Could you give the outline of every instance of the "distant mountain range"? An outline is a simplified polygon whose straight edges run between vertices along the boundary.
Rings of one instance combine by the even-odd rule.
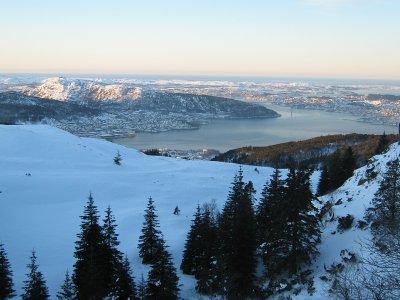
[[[135,131],[148,131],[155,132],[176,129],[189,129],[196,128],[213,118],[277,118],[279,114],[261,105],[220,97],[160,91],[140,87],[130,84],[107,84],[93,80],[75,79],[69,79],[59,77],[48,79],[37,85],[23,85],[6,92],[0,93],[0,123],[12,124],[16,123],[37,122],[47,123],[80,135],[93,136],[111,135],[126,136]]]

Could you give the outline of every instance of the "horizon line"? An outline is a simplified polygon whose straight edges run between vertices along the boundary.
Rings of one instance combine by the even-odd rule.
[[[65,72],[0,72],[0,75],[14,75],[27,76],[34,75],[43,76],[66,77],[69,75],[76,76],[74,75],[83,76],[97,76],[99,77],[103,76],[107,77],[116,76],[120,77],[125,76],[134,77],[132,76],[153,77],[170,77],[187,77],[194,78],[198,77],[221,78],[245,78],[276,79],[302,79],[333,80],[356,80],[379,81],[385,81],[400,82],[400,78],[375,77],[365,76],[367,77],[345,76],[329,76],[321,75],[323,76],[313,75],[273,75],[251,74],[227,74],[219,73],[221,74],[189,73],[151,73],[109,72],[75,72],[67,71]]]

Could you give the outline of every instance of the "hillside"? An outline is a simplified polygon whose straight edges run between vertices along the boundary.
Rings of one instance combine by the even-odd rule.
[[[358,159],[358,165],[364,165],[368,159],[375,154],[375,150],[379,144],[380,135],[358,134],[354,134],[322,136],[306,140],[295,142],[290,142],[262,147],[255,147],[249,146],[231,150],[221,154],[213,159],[215,161],[220,161],[244,164],[255,165],[269,166],[281,168],[285,168],[293,164],[298,164],[317,165],[321,162],[327,161],[334,152],[339,149],[345,149],[351,145],[354,153]],[[392,143],[399,138],[395,135],[386,135],[388,143]]]
[[[94,80],[80,79],[50,78],[39,84],[15,87],[5,92],[0,92],[0,124],[17,124],[35,122],[51,125],[81,136],[102,137],[129,137],[137,131],[152,132],[160,132],[169,130],[194,129],[208,123],[210,119],[227,118],[278,118],[279,114],[261,105],[220,97],[161,91],[157,91],[151,88],[140,87],[130,84],[108,84]]]
[[[27,270],[26,266],[32,249],[36,250],[40,267],[49,285],[51,294],[55,295],[64,278],[64,274],[67,269],[72,270],[74,246],[79,230],[80,220],[89,192],[93,193],[94,200],[102,215],[109,204],[117,219],[122,251],[127,254],[133,266],[135,276],[138,278],[148,270],[139,263],[137,244],[148,197],[153,196],[159,216],[162,231],[173,255],[175,266],[179,267],[182,256],[183,246],[196,206],[214,199],[220,209],[226,199],[233,176],[238,170],[238,165],[212,162],[179,160],[163,157],[149,157],[135,150],[101,140],[81,138],[49,126],[8,126],[0,125],[0,229],[0,239],[5,245],[14,273],[14,281],[19,294]],[[256,189],[260,191],[266,179],[272,173],[270,168],[258,168],[259,173],[254,171],[254,167],[244,167],[246,180],[253,180]],[[182,289],[182,296],[186,299],[193,299],[194,280],[190,277],[180,274]],[[123,158],[121,166],[117,166],[112,162],[118,150]],[[182,212],[179,216],[173,215],[173,211],[177,204]]]
[[[215,200],[220,210],[225,202],[234,175],[239,165],[216,162],[179,160],[163,157],[146,156],[138,151],[97,139],[80,138],[48,126],[1,126],[0,128],[0,192],[0,240],[4,243],[13,269],[15,286],[19,294],[27,271],[26,266],[32,249],[36,250],[39,264],[54,297],[62,283],[64,272],[68,269],[72,271],[74,246],[79,230],[80,220],[89,192],[93,193],[95,202],[101,213],[110,205],[116,217],[121,241],[120,249],[128,255],[137,279],[149,269],[141,265],[138,255],[137,243],[143,220],[143,213],[148,197],[152,196],[156,205],[162,230],[176,267],[180,264],[184,242],[196,205]],[[327,284],[319,278],[326,274],[324,267],[343,260],[343,249],[357,253],[360,249],[359,240],[370,235],[368,227],[361,229],[355,226],[341,233],[337,231],[338,218],[350,214],[355,217],[354,224],[363,219],[364,213],[377,189],[388,161],[400,156],[400,147],[394,143],[385,154],[376,156],[369,161],[369,165],[356,170],[353,176],[338,190],[321,198],[320,208],[327,202],[332,202],[332,207],[322,222],[322,241],[318,248],[321,254],[311,267],[315,275],[315,292],[312,297],[302,290],[297,296],[292,295],[293,299],[327,299]],[[256,198],[258,199],[263,186],[273,172],[270,168],[243,166],[245,180],[252,180],[257,191]],[[194,291],[194,279],[179,273],[182,290],[181,296],[185,299],[200,299]],[[122,156],[122,166],[117,166],[112,162],[118,150]],[[377,177],[368,179],[367,170],[375,170]],[[172,213],[176,205],[180,207],[181,213],[178,217]],[[314,189],[319,174],[313,174]]]

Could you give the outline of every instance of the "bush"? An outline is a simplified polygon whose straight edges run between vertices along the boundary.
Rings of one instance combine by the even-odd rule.
[[[349,214],[348,215],[344,217],[340,217],[338,220],[338,225],[337,227],[338,231],[342,232],[351,228],[354,220],[354,216],[353,216]]]

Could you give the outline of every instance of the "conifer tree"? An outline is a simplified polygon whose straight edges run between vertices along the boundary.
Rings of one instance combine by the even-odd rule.
[[[95,299],[101,299],[107,296],[109,292],[107,269],[108,264],[106,258],[106,254],[104,241],[105,239],[101,227],[98,222],[99,218],[97,208],[94,203],[92,195],[90,194],[82,216],[80,217],[82,221],[80,228],[82,229],[78,235],[77,233],[78,240],[76,243],[74,255],[76,259],[74,266],[73,282],[76,289],[76,296],[78,300]]]
[[[381,224],[385,225],[389,228],[396,228],[399,223],[400,219],[400,164],[399,157],[389,163],[387,171],[384,175],[382,181],[378,190],[374,196],[372,202],[375,208],[375,225]]]
[[[148,274],[148,278],[146,288],[146,295],[145,299],[151,300],[156,299],[171,300],[178,299],[179,291],[178,283],[179,279],[176,273],[176,270],[172,262],[171,254],[166,250],[165,242],[161,237],[160,244],[160,248],[158,252],[157,259],[155,259]]]
[[[15,296],[14,293],[12,275],[11,265],[10,265],[6,252],[2,243],[0,243],[0,300],[10,299],[11,298]]]
[[[349,178],[353,175],[353,171],[355,170],[356,166],[356,159],[353,152],[352,147],[348,147],[345,151],[343,155],[342,162],[342,168],[341,166],[342,171],[341,176],[342,174],[342,181],[341,185]]]
[[[61,291],[57,293],[57,299],[62,300],[71,300],[75,299],[75,293],[73,283],[68,271],[68,269],[66,272],[64,281],[62,286],[61,287]]]
[[[259,243],[263,260],[266,268],[267,276],[270,277],[278,271],[283,262],[280,257],[279,252],[284,246],[286,246],[281,238],[282,233],[286,224],[285,216],[286,208],[286,192],[285,183],[281,178],[280,171],[276,168],[270,181],[271,182],[265,184],[257,210],[257,219],[259,234]]]
[[[128,299],[130,300],[134,300],[138,299],[136,292],[136,288],[133,276],[131,271],[129,262],[126,255],[122,262],[118,265],[117,272],[117,279],[114,284],[113,293],[113,299],[120,300],[124,300]]]
[[[113,160],[115,164],[119,166],[121,165],[122,157],[119,151],[117,151],[117,153]]]
[[[265,233],[261,237],[261,248],[266,270],[266,276],[273,281],[275,278],[284,273],[296,274],[299,270],[300,266],[304,264],[309,264],[318,252],[316,246],[320,239],[319,221],[317,215],[317,210],[312,202],[316,199],[310,189],[310,171],[305,169],[299,170],[290,169],[288,176],[284,181],[280,181],[277,170],[274,174],[270,184],[264,190],[259,209],[263,207],[264,211],[263,218],[267,220]]]
[[[337,149],[331,156],[327,166],[328,168],[328,183],[329,181],[328,187],[329,185],[328,191],[332,191],[336,189],[341,186],[342,182],[342,158],[341,154],[340,149]]]
[[[318,196],[320,196],[324,195],[330,191],[330,174],[328,170],[328,166],[326,165],[324,165],[321,174],[320,179],[318,185],[318,193],[317,191]]]
[[[317,215],[317,210],[313,203],[315,198],[310,189],[310,171],[306,170],[300,170],[296,171],[291,169],[286,180],[286,193],[285,198],[287,199],[286,222],[282,236],[289,247],[287,248],[284,247],[281,254],[286,260],[288,265],[288,269],[292,274],[296,274],[301,264],[309,264],[312,258],[316,256],[318,252],[316,246],[320,239],[319,221]]]
[[[218,279],[217,259],[218,255],[218,231],[216,221],[209,208],[206,204],[202,209],[201,216],[201,220],[199,228],[199,241],[201,241],[198,253],[198,264],[194,275],[197,279],[196,290],[200,293],[208,295],[213,295],[217,293],[219,284]]]
[[[33,249],[30,263],[27,266],[29,270],[29,273],[27,273],[27,280],[24,281],[24,285],[23,289],[25,293],[20,296],[24,300],[45,300],[49,299],[49,294],[47,286],[42,274],[38,269],[38,266],[36,262],[36,254]]]
[[[157,219],[156,210],[151,196],[148,200],[147,207],[145,211],[145,220],[143,224],[142,233],[139,238],[139,245],[138,243],[139,250],[139,254],[142,259],[142,264],[153,264],[158,258],[161,246],[161,233],[159,229],[159,223]]]
[[[281,178],[280,171],[277,169],[275,169],[270,182],[265,184],[262,192],[260,201],[257,208],[257,225],[259,232],[259,236],[261,240],[260,244],[264,243],[268,239],[267,235],[275,223],[280,219],[279,215],[282,207],[280,206],[284,200],[284,182]]]
[[[187,237],[184,247],[183,257],[180,268],[184,274],[193,275],[195,274],[199,266],[199,253],[205,242],[200,234],[200,228],[202,220],[201,219],[201,214],[200,205],[198,205],[189,231]]]
[[[141,278],[139,282],[138,281],[137,290],[137,295],[139,300],[144,300],[146,296],[146,282],[144,278],[143,274],[141,274]]]
[[[119,244],[118,238],[118,234],[116,232],[116,227],[117,227],[115,218],[109,205],[105,212],[105,217],[103,220],[102,234],[104,238],[102,242],[104,245],[104,256],[105,268],[107,284],[107,291],[112,294],[122,267],[122,260],[123,256],[121,252],[117,248]]]
[[[243,173],[241,167],[237,175],[235,175],[231,190],[222,212],[219,223],[219,235],[220,245],[219,262],[220,274],[224,274],[222,280],[223,292],[229,299],[234,298],[246,298],[252,293],[254,286],[254,276],[256,261],[255,251],[256,247],[255,220],[254,212],[252,203],[254,190],[250,181],[247,185],[243,181]]]

